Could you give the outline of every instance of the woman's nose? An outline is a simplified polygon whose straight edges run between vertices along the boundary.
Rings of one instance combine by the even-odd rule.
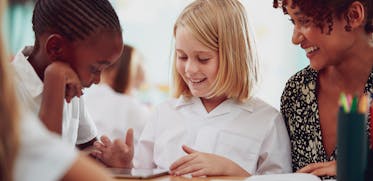
[[[301,43],[304,39],[304,35],[295,28],[294,27],[292,38],[292,43],[296,45],[301,44]]]

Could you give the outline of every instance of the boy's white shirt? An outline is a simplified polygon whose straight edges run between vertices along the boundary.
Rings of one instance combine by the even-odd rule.
[[[186,155],[181,148],[183,144],[201,152],[213,153],[227,158],[235,162],[248,172],[255,175],[262,174],[291,173],[291,165],[290,144],[286,128],[281,115],[277,110],[257,98],[252,98],[247,102],[240,104],[230,99],[225,101],[208,114],[200,99],[195,97],[188,100],[182,97],[168,101],[157,107],[151,120],[147,122],[135,151],[134,164],[135,168],[155,168],[168,170],[170,165],[179,158]]]
[[[62,139],[73,145],[85,143],[91,140],[97,136],[97,131],[94,123],[85,108],[83,95],[81,98],[73,98],[70,103],[64,102],[63,114],[62,127]],[[15,86],[20,103],[38,117],[42,99],[43,83],[40,79],[31,65],[21,50],[21,51],[17,53],[13,60],[12,64],[15,70]]]
[[[96,125],[98,131],[98,135],[105,135],[112,139],[124,139],[127,129],[133,128],[134,132],[134,140],[136,144],[139,137],[144,127],[150,116],[150,110],[138,101],[135,97],[115,92],[111,87],[104,83],[96,85],[92,85],[89,89],[84,92],[86,106],[89,110]]]
[[[77,157],[78,152],[67,143],[63,142],[58,136],[49,132],[34,114],[24,114],[20,121],[20,145],[15,164],[15,168],[13,173],[16,181],[43,181],[60,180],[65,173],[70,169]]]

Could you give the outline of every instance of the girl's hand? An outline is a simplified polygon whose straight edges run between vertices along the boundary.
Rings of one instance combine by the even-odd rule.
[[[327,162],[323,162],[313,163],[308,165],[298,170],[297,173],[308,173],[313,174],[317,176],[336,176],[336,161],[334,160],[332,161]]]
[[[224,157],[219,156],[214,154],[205,153],[196,151],[189,147],[183,145],[182,148],[188,155],[184,156],[173,163],[170,167],[170,174],[177,176],[181,175],[190,174],[194,177],[203,176],[220,176],[224,175],[239,176],[249,176],[251,175],[238,165],[232,161]]]
[[[94,151],[90,154],[94,157],[98,159],[106,165],[110,167],[121,168],[132,168],[132,161],[134,153],[133,136],[133,129],[129,129],[126,134],[125,143],[122,139],[117,139],[112,142],[111,141],[107,136],[102,136],[101,138],[101,142],[97,141],[94,144],[94,146],[97,150]]]

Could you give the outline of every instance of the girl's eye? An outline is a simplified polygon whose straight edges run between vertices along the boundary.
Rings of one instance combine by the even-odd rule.
[[[186,60],[188,58],[185,56],[178,56],[177,58],[181,60]]]
[[[209,61],[211,59],[209,58],[198,58],[198,61],[202,63],[205,63]]]

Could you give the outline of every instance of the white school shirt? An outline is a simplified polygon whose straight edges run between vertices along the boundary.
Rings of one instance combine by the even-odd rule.
[[[171,164],[178,159],[186,155],[181,148],[183,144],[201,152],[211,153],[226,157],[239,165],[249,173],[255,175],[260,174],[291,173],[291,165],[290,146],[289,139],[285,125],[281,115],[277,110],[257,98],[252,98],[248,101],[244,103],[237,103],[230,99],[223,102],[208,114],[199,98],[194,97],[188,100],[182,97],[180,98],[171,100],[160,105],[155,111],[154,118],[147,122],[135,151],[134,164],[135,168],[155,168],[168,170]]]
[[[76,97],[72,99],[70,103],[64,102],[63,110],[62,127],[62,139],[75,146],[75,144],[82,144],[87,142],[93,139],[97,136],[97,131],[93,121],[92,121],[85,108],[84,103],[84,95],[79,98]],[[42,99],[43,83],[36,73],[32,66],[28,61],[24,54],[21,51],[16,54],[12,63],[15,70],[15,85],[18,97],[20,103],[36,115],[39,115],[40,108]]]
[[[68,144],[62,141],[60,137],[48,131],[40,121],[34,114],[29,114],[20,120],[20,147],[17,155],[13,174],[16,181],[45,181],[60,180],[65,173],[70,169],[77,157],[78,152]]]
[[[135,97],[115,92],[111,87],[106,84],[99,84],[97,85],[92,85],[84,94],[86,99],[86,105],[96,125],[98,131],[98,135],[106,135],[112,139],[118,139],[116,138],[124,139],[128,128],[134,128],[134,139],[136,143],[144,127],[146,122],[150,116],[150,110],[138,101]]]

